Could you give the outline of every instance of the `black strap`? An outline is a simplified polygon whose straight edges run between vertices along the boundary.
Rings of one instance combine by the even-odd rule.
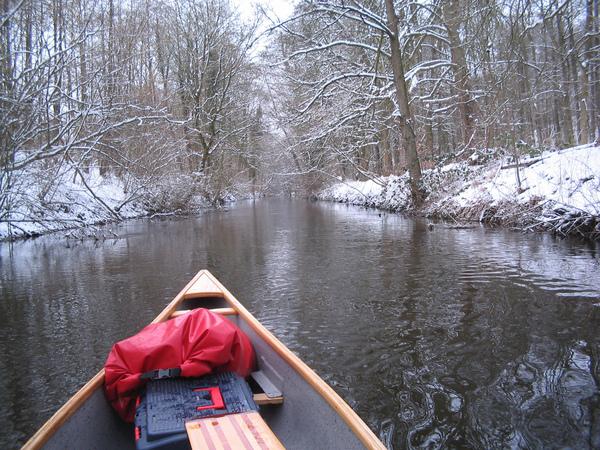
[[[163,369],[159,369],[147,372],[140,375],[140,379],[151,380],[156,380],[179,377],[181,373],[181,369],[177,367],[178,368]]]

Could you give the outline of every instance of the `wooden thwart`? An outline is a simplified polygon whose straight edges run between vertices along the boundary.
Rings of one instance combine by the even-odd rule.
[[[262,393],[257,393],[253,395],[253,399],[256,404],[260,406],[263,405],[278,405],[283,404],[284,400],[284,396],[270,397],[266,395],[268,394]]]
[[[229,308],[225,307],[227,308],[216,308],[208,309],[212,312],[218,314],[227,316],[228,315],[234,315],[238,314],[236,310],[233,308]],[[174,311],[169,318],[173,318],[181,316],[190,312],[190,310],[176,310],[178,311]]]
[[[233,449],[257,449],[264,450],[271,449],[276,450],[285,448],[257,411],[241,413],[196,420],[185,423],[192,450],[201,450],[212,449],[216,450]]]

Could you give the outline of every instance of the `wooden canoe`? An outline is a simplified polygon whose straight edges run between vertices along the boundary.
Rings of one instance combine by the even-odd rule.
[[[224,315],[242,329],[252,341],[256,352],[259,369],[268,376],[268,380],[282,393],[282,398],[274,398],[261,394],[255,394],[255,400],[262,405],[259,412],[266,423],[285,447],[289,449],[352,449],[359,448],[386,449],[383,444],[353,410],[312,370],[276,338],[207,270],[201,270],[156,318],[153,323],[167,320],[195,308],[207,308]],[[102,369],[53,415],[29,440],[22,448],[27,450],[76,448],[81,449],[135,449],[133,425],[122,422],[106,401],[103,392],[104,373]]]

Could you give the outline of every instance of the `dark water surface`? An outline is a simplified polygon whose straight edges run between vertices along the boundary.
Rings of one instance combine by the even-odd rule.
[[[595,245],[489,229],[453,230],[438,224],[431,232],[423,222],[342,205],[279,200],[238,205],[227,212],[210,212],[197,219],[131,222],[118,227],[119,239],[70,243],[58,237],[45,237],[0,248],[0,448],[15,448],[24,441],[102,365],[112,343],[133,333],[149,322],[201,267],[210,269],[266,326],[322,376],[393,448],[599,448],[600,440],[600,248]]]

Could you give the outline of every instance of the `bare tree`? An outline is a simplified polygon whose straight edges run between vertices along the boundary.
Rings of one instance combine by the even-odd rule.
[[[390,115],[395,119],[397,136],[401,137],[405,163],[410,175],[411,189],[415,205],[421,201],[419,186],[421,173],[416,141],[415,120],[412,114],[410,94],[406,79],[404,50],[412,39],[425,31],[427,24],[408,35],[400,33],[398,17],[392,2],[386,0],[385,5],[376,2],[326,2],[304,3],[294,17],[279,26],[286,33],[283,63],[288,71],[291,84],[298,84],[304,92],[299,94],[295,116],[301,120],[310,120],[323,114],[330,115],[325,109],[332,108],[336,111],[325,128],[299,141],[304,147],[308,141],[327,141],[345,167],[349,165],[365,175],[373,162],[373,168],[382,167],[380,148],[387,146],[390,141],[379,139],[388,127]],[[353,136],[361,129],[364,137],[344,142],[344,137]],[[315,162],[321,163],[329,158],[317,157]],[[343,142],[336,142],[333,138],[337,133]],[[395,107],[390,109],[388,100],[393,100]],[[311,64],[305,69],[297,66]],[[421,69],[415,67],[413,75]],[[342,149],[347,145],[351,152]],[[319,155],[310,154],[313,160]],[[323,113],[315,113],[318,108]]]

